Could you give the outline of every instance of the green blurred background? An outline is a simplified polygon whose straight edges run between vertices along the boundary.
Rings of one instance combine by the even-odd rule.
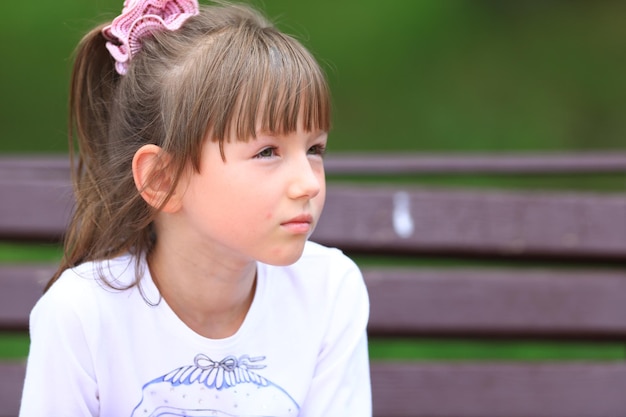
[[[330,150],[505,151],[626,149],[626,2],[594,0],[573,1],[427,0],[298,0],[251,0],[284,30],[300,38],[322,62],[327,70],[334,96],[335,125]],[[116,15],[121,10],[122,0],[57,0],[29,2],[6,2],[4,9],[5,20],[0,27],[3,55],[0,110],[1,130],[0,152],[56,152],[66,150],[65,126],[67,87],[73,48],[85,30]]]
[[[298,37],[319,59],[327,71],[333,94],[335,120],[329,147],[331,151],[382,151],[409,150],[421,152],[541,152],[626,149],[626,2],[602,0],[518,1],[486,0],[251,0],[285,31]],[[67,89],[73,48],[86,30],[119,14],[123,0],[57,0],[30,2],[6,2],[4,10],[5,20],[0,27],[3,55],[0,80],[0,153],[66,152],[66,111]],[[526,360],[603,358],[612,360],[624,358],[624,345],[612,343],[592,348],[583,343],[563,344],[504,342],[496,346],[476,341],[371,341],[372,355],[379,358],[404,356],[421,359],[453,359],[510,358]],[[0,242],[0,261],[55,260],[60,254],[58,247],[28,247]],[[28,339],[23,333],[0,339],[0,356],[22,358],[27,351]],[[604,188],[604,178],[574,179],[575,184],[585,182],[585,188]],[[613,178],[610,189],[624,190],[625,181]],[[534,179],[529,186],[546,186],[547,181]],[[494,178],[477,182],[494,184]]]

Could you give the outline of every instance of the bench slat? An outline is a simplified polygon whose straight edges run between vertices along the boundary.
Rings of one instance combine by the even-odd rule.
[[[364,269],[371,305],[369,332],[373,335],[437,336],[450,337],[582,338],[626,339],[626,277],[626,271],[570,270],[566,271],[523,269],[413,269]]]
[[[478,174],[483,173],[548,174],[626,173],[626,153],[617,151],[611,152],[588,152],[555,153],[479,154],[468,154],[388,153],[332,153],[325,157],[325,171],[331,175],[354,174],[444,174],[457,173]],[[45,177],[69,178],[69,160],[67,155],[60,154],[45,154],[43,155],[0,155],[0,178],[8,178],[15,179]]]
[[[19,409],[20,400],[22,392],[23,384],[25,373],[25,364],[22,362],[0,362],[0,417],[17,417]]]
[[[0,298],[0,329],[28,330],[28,320],[31,309],[42,294],[45,283],[49,280],[56,269],[53,265],[37,265],[30,264],[26,265],[0,265]]]
[[[13,181],[35,181],[58,180],[68,181],[70,177],[70,167],[68,155],[60,154],[51,154],[49,155],[0,155],[0,180]]]
[[[386,175],[393,174],[520,174],[574,174],[597,173],[626,173],[626,153],[614,152],[584,152],[586,153],[532,154],[436,154],[378,153],[374,155],[365,153],[331,154],[325,158],[325,171],[331,175],[346,174]]]
[[[477,337],[495,336],[543,338],[589,338],[626,339],[626,275],[626,271],[602,271],[588,270],[564,271],[524,269],[386,269],[364,268],[364,274],[371,301],[370,334],[377,336],[396,335],[460,337],[470,336]],[[0,328],[27,329],[30,310],[42,292],[43,285],[54,272],[54,267],[46,265],[0,265]]]
[[[515,257],[587,257],[591,259],[626,259],[626,195],[573,194],[553,195],[534,193],[473,192],[448,190],[444,191],[392,188],[359,188],[331,185],[328,190],[327,203],[324,214],[314,234],[314,240],[353,251],[374,251],[425,254],[497,255]],[[68,221],[72,205],[70,184],[56,181],[21,183],[0,180],[0,195],[13,195],[0,204],[0,238],[9,238],[59,240]]]
[[[475,364],[373,363],[372,368],[374,415],[383,417],[608,417],[625,415],[626,406],[626,363],[603,364],[562,363],[522,364],[489,363]]]
[[[626,195],[574,194],[551,194],[524,192],[433,190],[410,188],[378,187],[374,188],[336,185],[329,187],[325,211],[312,237],[321,243],[335,245],[349,251],[385,252],[389,253],[483,255],[517,257],[555,257],[626,260]]]
[[[626,409],[626,364],[543,363],[539,364],[473,363],[394,363],[374,362],[371,367],[374,411],[375,417],[546,417],[611,417],[622,415]],[[24,363],[0,363],[0,417],[13,417],[17,415],[25,369]]]
[[[0,203],[0,239],[40,240],[47,241],[60,240],[68,223],[73,204],[72,190],[69,181],[56,180],[38,181],[13,181],[0,179],[0,194],[12,197],[3,199]]]

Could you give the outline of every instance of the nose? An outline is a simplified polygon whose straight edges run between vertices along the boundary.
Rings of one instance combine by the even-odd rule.
[[[319,194],[324,184],[324,171],[322,161],[313,161],[305,156],[297,161],[291,168],[291,179],[288,188],[288,196],[293,199],[298,199],[302,198],[311,199]]]

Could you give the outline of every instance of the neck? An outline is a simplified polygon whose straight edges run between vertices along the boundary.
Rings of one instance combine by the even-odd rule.
[[[244,320],[252,302],[256,285],[256,263],[250,259],[246,261],[230,259],[211,252],[202,254],[185,252],[175,247],[167,247],[157,244],[148,261],[152,277],[162,296],[177,316],[190,328],[204,337],[219,339],[231,336],[237,332]]]

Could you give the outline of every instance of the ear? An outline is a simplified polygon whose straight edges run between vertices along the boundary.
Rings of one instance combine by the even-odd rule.
[[[142,198],[151,206],[163,212],[173,213],[179,210],[180,206],[180,195],[177,195],[174,185],[174,176],[170,169],[169,163],[170,159],[169,155],[160,147],[152,144],[142,146],[135,154],[132,163],[132,171],[135,184]]]

